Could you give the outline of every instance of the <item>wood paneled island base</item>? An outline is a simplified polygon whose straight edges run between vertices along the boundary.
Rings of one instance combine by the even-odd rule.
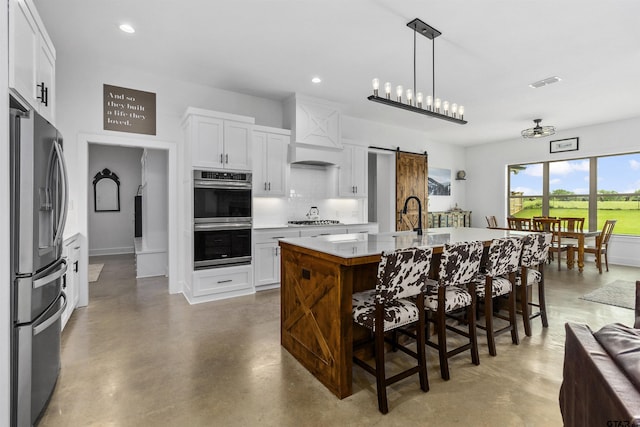
[[[353,334],[351,306],[352,292],[372,287],[375,283],[377,266],[381,257],[377,255],[346,259],[281,242],[281,344],[290,353],[333,393],[341,399],[352,394],[352,353]]]
[[[441,253],[444,243],[477,240],[484,241],[487,246],[491,239],[526,234],[518,231],[465,228],[440,228],[427,230],[423,236],[416,236],[415,232],[323,236],[315,238],[296,238],[280,240],[281,254],[281,345],[330,390],[341,399],[352,394],[352,362],[354,334],[365,333],[364,329],[354,329],[352,317],[352,293],[375,287],[378,264],[382,251],[411,247],[433,247],[435,255]]]

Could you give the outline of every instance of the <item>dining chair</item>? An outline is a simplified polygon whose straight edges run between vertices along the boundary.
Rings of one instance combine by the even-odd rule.
[[[516,316],[516,302],[515,283],[516,273],[519,268],[523,244],[522,237],[507,237],[509,238],[494,239],[490,245],[486,263],[482,266],[483,272],[476,276],[476,291],[479,303],[484,302],[484,309],[485,325],[477,323],[477,327],[486,331],[490,355],[496,356],[497,352],[495,341],[495,336],[507,332],[511,332],[512,342],[517,345],[519,341]],[[493,299],[502,296],[508,296],[508,317],[503,316],[498,313],[494,313]],[[494,329],[494,317],[508,320],[509,325],[498,329]]]
[[[479,365],[479,360],[475,319],[475,312],[476,296],[474,279],[479,272],[483,251],[483,243],[478,241],[453,244],[445,244],[440,259],[437,280],[428,280],[424,304],[427,311],[427,322],[434,322],[438,343],[431,342],[427,329],[427,345],[438,350],[440,363],[441,377],[445,380],[450,380],[448,358],[470,349],[472,364]],[[447,349],[447,329],[466,338],[468,342],[451,350]],[[453,318],[467,324],[468,327],[466,331],[447,323],[447,318]],[[454,317],[452,313],[465,310],[465,319]]]
[[[549,249],[549,262],[555,258],[553,254],[557,254],[558,270],[561,270],[561,256],[562,252],[568,252],[567,256],[569,257],[573,256],[573,245],[564,243],[561,228],[561,220],[549,218],[535,218],[532,224],[535,231],[552,233],[553,236],[551,245]]]
[[[488,228],[498,228],[498,225],[496,216],[492,216],[494,215],[490,216],[487,216],[485,217],[488,225]]]
[[[590,253],[595,255],[595,262],[600,274],[602,274],[602,255],[604,258],[607,273],[609,271],[608,264],[608,245],[613,229],[618,220],[606,220],[600,235],[595,237],[595,242],[592,244],[585,243],[584,249],[584,253]]]
[[[561,230],[568,232],[582,232],[584,227],[585,217],[560,217],[558,218],[561,222]],[[568,245],[577,246],[578,244],[578,239],[571,237],[563,236],[563,242]]]
[[[531,219],[527,218],[508,217],[507,220],[509,228],[509,229],[518,230],[530,230],[532,226],[531,225]]]
[[[367,372],[375,376],[379,410],[385,415],[388,411],[388,404],[386,390],[388,386],[418,372],[421,389],[426,392],[429,388],[426,366],[425,327],[424,291],[432,257],[432,249],[409,248],[382,253],[377,272],[376,289],[355,293],[352,297],[352,315],[355,323],[370,330],[369,338],[354,344],[354,352],[353,361]],[[418,360],[417,364],[389,378],[386,377],[385,362],[385,340],[392,343],[394,350],[398,349]],[[408,335],[416,338],[417,343],[415,352],[399,342],[395,337],[391,340],[384,337],[389,332],[404,332]],[[356,350],[373,342],[374,348],[375,368],[356,355]],[[415,328],[414,334],[404,330],[404,328]]]
[[[520,270],[517,275],[515,283],[520,302],[520,312],[523,318],[524,329],[526,336],[531,336],[531,320],[537,317],[541,317],[542,325],[544,328],[548,327],[544,281],[544,265],[548,258],[548,253],[553,237],[552,233],[534,233],[526,235],[523,239],[522,255],[520,261]],[[537,285],[538,291],[538,302],[535,303],[529,300],[529,288],[535,285]],[[531,306],[539,308],[537,312],[529,311]]]

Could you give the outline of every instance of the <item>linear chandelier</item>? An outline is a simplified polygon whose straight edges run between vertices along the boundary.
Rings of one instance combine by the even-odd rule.
[[[413,76],[413,89],[407,89],[405,93],[403,87],[400,85],[396,87],[396,100],[391,99],[391,90],[392,86],[389,81],[384,84],[385,97],[379,96],[380,81],[375,77],[372,82],[373,90],[373,95],[368,96],[368,100],[444,120],[460,124],[465,124],[468,122],[464,120],[464,106],[453,103],[436,98],[435,91],[435,46],[434,39],[443,33],[425,23],[417,18],[407,24],[414,32],[413,55],[414,53]],[[422,35],[432,41],[432,94],[425,98],[422,92],[415,92],[416,88],[416,34]],[[406,104],[402,99],[402,95],[406,95]],[[413,93],[417,94],[414,106]]]

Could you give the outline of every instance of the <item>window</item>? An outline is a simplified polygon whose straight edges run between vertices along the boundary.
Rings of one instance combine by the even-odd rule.
[[[590,161],[587,159],[581,159],[577,160],[559,161],[549,163],[549,207],[548,216],[560,218],[565,217],[585,217],[585,222],[584,227],[588,230],[589,208]]]
[[[585,229],[595,230],[601,229],[606,219],[614,219],[618,220],[614,230],[615,234],[640,235],[640,153],[627,154],[527,164],[510,165],[508,183],[508,204],[510,216],[519,217],[547,216],[560,217],[585,217]],[[596,220],[595,224],[589,225],[589,219]]]
[[[617,219],[618,221],[614,229],[615,234],[623,234],[640,235],[640,153],[601,157],[597,158],[597,196],[596,200],[598,229],[601,229],[606,219]]]
[[[509,167],[510,175],[509,210],[510,216],[521,217],[530,217],[542,215],[543,187],[543,163],[519,165],[513,165]]]

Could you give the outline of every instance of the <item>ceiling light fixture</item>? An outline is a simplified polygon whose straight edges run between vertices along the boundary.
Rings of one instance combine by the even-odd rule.
[[[322,82],[321,78],[320,78],[316,76],[317,77],[313,77],[311,81],[313,82],[311,83],[318,84]]]
[[[464,106],[453,103],[436,98],[435,85],[435,48],[434,39],[442,33],[417,18],[407,24],[414,32],[414,36],[413,51],[414,55],[413,74],[413,89],[407,89],[406,93],[400,85],[396,87],[396,100],[391,100],[391,89],[392,85],[388,82],[384,84],[385,96],[380,98],[379,94],[380,82],[376,77],[372,82],[373,90],[373,95],[367,96],[369,100],[398,108],[449,121],[460,124],[465,124],[468,122],[464,120]],[[416,37],[417,33],[433,41],[432,42],[432,94],[425,98],[422,92],[416,92]],[[402,102],[402,95],[406,95],[406,103]]]
[[[122,31],[130,34],[135,33],[135,29],[129,24],[121,24],[118,28]]]
[[[555,127],[551,126],[540,126],[541,119],[534,119],[535,126],[532,128],[526,129],[521,132],[522,137],[527,138],[538,138],[548,136],[555,134]]]

